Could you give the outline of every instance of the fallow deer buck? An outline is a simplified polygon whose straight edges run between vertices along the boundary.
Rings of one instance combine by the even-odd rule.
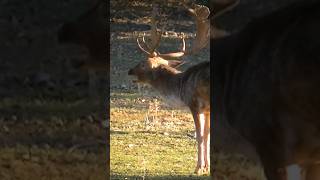
[[[151,37],[152,41],[150,45],[147,45],[143,37],[141,42],[137,38],[138,47],[149,56],[147,59],[141,62],[133,68],[129,70],[128,74],[137,77],[137,81],[141,83],[147,83],[157,90],[167,99],[177,101],[190,108],[193,116],[196,130],[196,137],[198,145],[198,159],[195,172],[198,174],[202,174],[209,173],[210,157],[210,108],[210,63],[208,62],[199,63],[199,64],[191,67],[185,71],[181,72],[174,68],[182,63],[182,61],[172,60],[168,60],[168,58],[177,58],[189,54],[193,54],[206,46],[209,40],[210,32],[209,33],[210,25],[208,18],[210,12],[207,7],[197,5],[194,9],[189,9],[190,13],[195,17],[197,28],[196,40],[193,44],[193,48],[189,51],[185,51],[185,41],[182,37],[183,46],[182,51],[173,53],[163,54],[158,53],[156,49],[159,45],[161,37],[161,32],[158,32],[156,27],[155,18],[157,12],[157,8],[155,5],[152,14],[152,18]],[[144,43],[145,49],[140,45]]]
[[[214,115],[214,127],[218,127],[222,121],[226,121],[254,146],[263,166],[265,174],[268,180],[283,180],[288,178],[287,167],[298,166],[302,169],[299,179],[304,176],[304,180],[319,180],[320,146],[320,40],[320,2],[303,1],[291,5],[254,20],[241,30],[226,37],[211,40],[211,62],[214,83],[212,100]]]

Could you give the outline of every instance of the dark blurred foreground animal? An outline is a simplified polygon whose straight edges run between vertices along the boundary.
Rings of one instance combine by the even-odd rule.
[[[213,92],[212,101],[214,114],[213,123],[216,128],[221,121],[226,121],[253,145],[261,160],[267,180],[284,180],[291,176],[287,170],[294,166],[300,168],[298,179],[313,180],[320,180],[320,73],[320,2],[304,2],[296,3],[265,16],[254,20],[238,32],[226,37],[211,40],[211,64],[213,72]]]
[[[109,93],[98,94],[99,85],[97,81],[97,72],[104,72],[105,76],[107,77],[107,81],[103,84],[108,91],[109,83],[109,76],[110,62],[108,57],[107,59],[107,42],[109,41],[107,38],[107,1],[101,0],[96,0],[95,5],[86,12],[82,14],[76,19],[70,22],[64,23],[58,32],[58,41],[61,43],[71,43],[80,45],[86,47],[89,53],[90,58],[80,64],[76,64],[78,69],[88,71],[89,79],[89,95],[94,101],[98,103],[98,107],[99,115],[98,120],[102,119],[104,125],[107,129],[106,136],[106,143],[109,145],[106,147],[107,159],[106,175],[109,179],[110,171],[110,157],[109,159],[110,150],[109,141],[110,143],[109,128],[109,102],[105,102],[108,100]]]
[[[65,23],[60,29],[58,33],[58,41],[61,43],[72,43],[76,44],[81,45],[87,48],[90,56],[91,57],[79,65],[77,65],[79,69],[86,70],[89,72],[89,91],[91,95],[94,95],[97,87],[96,72],[99,71],[106,72],[106,76],[109,76],[110,62],[107,58],[107,23],[107,12],[106,1],[98,0],[93,7],[86,12],[81,15],[76,19],[70,22]]]

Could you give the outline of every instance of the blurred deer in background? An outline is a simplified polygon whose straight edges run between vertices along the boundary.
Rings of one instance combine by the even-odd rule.
[[[165,54],[161,54],[155,50],[159,46],[162,33],[157,30],[155,17],[158,12],[158,8],[153,6],[151,25],[151,44],[147,45],[143,36],[141,43],[139,39],[137,39],[138,46],[142,51],[148,55],[147,59],[141,62],[133,68],[129,70],[128,74],[136,77],[138,79],[134,82],[145,83],[150,85],[155,89],[159,91],[164,98],[176,104],[188,106],[193,116],[196,130],[196,137],[198,145],[198,159],[195,172],[198,174],[202,174],[209,173],[210,161],[210,65],[209,61],[193,66],[183,72],[176,69],[183,61],[173,60],[168,60],[171,58],[177,58],[197,52],[206,46],[210,38],[210,24],[208,18],[210,12],[208,8],[204,6],[197,5],[192,9],[188,9],[195,19],[197,26],[196,40],[193,44],[193,48],[189,51],[185,51],[185,41],[182,37],[183,46],[182,51]],[[143,44],[145,48],[142,47]]]
[[[97,95],[97,82],[96,72],[99,71],[106,72],[106,76],[110,77],[109,76],[109,72],[110,64],[109,59],[107,59],[107,23],[107,12],[106,1],[101,0],[97,0],[93,7],[73,21],[64,24],[61,28],[58,33],[58,41],[61,43],[72,43],[82,45],[87,48],[89,52],[90,58],[81,64],[77,68],[88,71],[89,75],[89,95],[92,97]]]

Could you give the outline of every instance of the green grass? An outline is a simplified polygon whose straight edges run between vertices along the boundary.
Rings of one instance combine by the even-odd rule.
[[[194,125],[190,113],[186,110],[176,110],[166,107],[161,101],[148,97],[141,98],[141,95],[134,93],[113,93],[111,96],[111,144],[111,179],[183,179],[187,178],[200,179],[211,179],[207,176],[195,176],[194,171],[196,163],[196,140],[187,135],[193,133],[194,129]]]

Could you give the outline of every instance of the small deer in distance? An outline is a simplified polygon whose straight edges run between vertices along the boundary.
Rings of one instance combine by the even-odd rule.
[[[149,57],[141,62],[133,68],[129,70],[128,74],[136,77],[138,79],[134,82],[145,83],[151,85],[154,89],[158,90],[162,96],[169,100],[173,100],[188,107],[192,113],[195,125],[198,151],[198,159],[195,171],[198,174],[205,174],[209,173],[210,165],[210,65],[209,61],[203,62],[191,67],[183,72],[176,69],[183,61],[175,60],[168,60],[168,59],[176,58],[195,53],[206,46],[210,38],[210,24],[208,18],[210,11],[206,6],[195,5],[195,8],[187,8],[196,20],[197,28],[196,38],[193,47],[190,51],[185,51],[185,41],[182,37],[183,46],[182,51],[164,54],[161,54],[155,50],[159,46],[162,32],[157,31],[155,19],[158,9],[155,5],[153,8],[151,23],[151,44],[147,45],[143,36],[141,43],[137,38],[138,47]],[[143,44],[145,48],[142,47]]]

